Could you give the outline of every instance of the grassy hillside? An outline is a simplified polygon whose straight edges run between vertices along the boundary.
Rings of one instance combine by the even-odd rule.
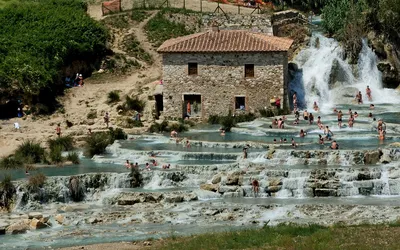
[[[89,17],[86,13],[86,3],[78,0],[25,0],[19,1],[1,0],[3,7],[0,11],[0,64],[0,103],[21,99],[24,103],[32,105],[40,103],[48,107],[43,111],[50,111],[54,104],[55,96],[63,90],[61,79],[62,75],[61,68],[77,60],[86,61],[101,57],[106,53],[107,30],[99,23]]]

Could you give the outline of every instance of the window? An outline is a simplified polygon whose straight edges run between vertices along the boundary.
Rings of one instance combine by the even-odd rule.
[[[245,110],[245,97],[243,96],[236,96],[235,99],[235,109]]]
[[[250,77],[254,77],[254,64],[245,64],[245,76],[246,78]]]
[[[188,63],[188,75],[197,75],[198,73],[198,64],[196,63]]]

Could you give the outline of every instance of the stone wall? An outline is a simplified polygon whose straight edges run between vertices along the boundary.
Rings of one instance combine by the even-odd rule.
[[[246,112],[256,112],[260,109],[270,106],[270,100],[274,95],[279,96],[282,100],[282,106],[286,107],[287,101],[286,95],[287,83],[287,52],[275,52],[273,53],[229,53],[197,54],[189,53],[185,54],[173,53],[163,55],[164,107],[164,117],[182,117],[183,113],[183,94],[197,94],[201,95],[201,112],[198,114],[203,118],[207,118],[211,115],[224,115],[228,114],[229,110],[235,111],[235,96],[245,96]],[[254,78],[244,78],[244,64],[254,64]],[[193,63],[198,63],[198,75],[188,75],[188,62]]]

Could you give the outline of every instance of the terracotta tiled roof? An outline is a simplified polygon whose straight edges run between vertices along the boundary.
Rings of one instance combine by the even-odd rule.
[[[205,52],[203,53],[212,52],[259,52],[282,51],[287,51],[293,43],[291,39],[267,35],[262,33],[258,33],[241,30],[221,30],[217,31],[208,31],[167,40],[156,50],[161,53],[188,53]]]

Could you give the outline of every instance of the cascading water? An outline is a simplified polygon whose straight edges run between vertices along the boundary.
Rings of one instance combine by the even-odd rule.
[[[299,69],[294,75],[289,87],[291,96],[296,90],[299,102],[298,107],[311,109],[316,101],[322,111],[329,109],[337,103],[351,103],[354,99],[357,90],[361,91],[364,97],[363,100],[368,103],[365,92],[366,87],[369,86],[372,91],[373,103],[398,103],[400,100],[397,93],[392,90],[382,88],[382,78],[381,73],[377,67],[378,58],[369,46],[365,38],[362,42],[362,47],[357,65],[350,65],[344,58],[344,51],[340,44],[334,39],[325,37],[318,33],[314,33],[311,39],[310,46],[299,53],[294,60]]]

